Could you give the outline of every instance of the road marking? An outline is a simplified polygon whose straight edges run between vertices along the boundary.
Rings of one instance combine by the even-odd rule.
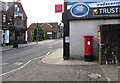
[[[23,62],[17,62],[15,63],[14,64],[14,65],[18,65],[19,66],[23,64]]]
[[[1,74],[0,75],[1,76],[11,73],[15,71],[17,71],[21,69],[19,68],[12,70],[8,72]]]
[[[50,54],[52,52],[48,52],[46,55],[46,56]]]
[[[29,61],[19,68],[22,69],[23,68],[31,62],[33,60],[29,60]]]
[[[28,65],[31,61],[39,59],[44,57],[45,56],[41,56],[37,58],[34,58],[30,60],[19,68],[15,69],[5,73],[1,74],[0,75],[1,76],[11,73],[15,71],[17,71],[23,68]],[[47,54],[48,54],[48,53],[47,52]]]

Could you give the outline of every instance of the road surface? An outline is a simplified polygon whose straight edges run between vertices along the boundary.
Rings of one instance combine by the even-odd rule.
[[[8,51],[4,51],[2,54],[2,73],[5,73],[20,67],[24,64],[28,62],[28,61],[33,59],[35,58],[39,58],[37,57],[43,56],[50,52],[54,50],[62,47],[62,39],[58,39],[56,40],[52,40],[51,42],[51,40],[48,42],[38,44],[26,47],[14,49]]]

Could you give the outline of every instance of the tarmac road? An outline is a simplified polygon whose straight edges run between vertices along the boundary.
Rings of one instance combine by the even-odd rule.
[[[26,63],[30,60],[34,59],[35,58],[39,58],[37,57],[43,56],[49,52],[62,47],[62,39],[57,39],[59,40],[54,40],[42,43],[43,44],[39,43],[41,44],[32,45],[27,47],[18,48],[6,51],[3,51],[2,56],[2,73],[5,73],[20,67]]]
[[[18,82],[14,82],[16,83],[20,83],[19,82],[20,81],[22,81],[26,83],[27,83],[26,81],[52,81],[88,81],[88,82],[89,83],[89,81],[92,81],[91,83],[95,83],[97,82],[92,82],[95,81],[106,81],[106,80],[105,76],[103,72],[99,67],[100,66],[94,65],[85,65],[87,66],[83,65],[56,65],[46,64],[41,61],[41,59],[38,59],[33,61],[22,69],[8,74],[3,76],[3,81],[18,81]],[[92,73],[100,74],[102,76],[97,78],[88,77],[89,74],[93,74]],[[104,82],[102,83],[106,83],[108,82]],[[42,83],[44,83],[44,82],[40,82]],[[63,83],[65,82],[60,82]],[[78,82],[81,83],[83,82]],[[94,77],[96,77],[95,75]],[[39,83],[41,83],[39,82],[37,82]]]

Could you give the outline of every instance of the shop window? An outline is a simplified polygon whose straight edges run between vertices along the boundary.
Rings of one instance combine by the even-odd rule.
[[[6,20],[6,15],[3,15],[3,21],[5,24]]]
[[[19,15],[18,14],[20,10],[18,5],[15,5],[14,10],[14,15],[15,17]]]

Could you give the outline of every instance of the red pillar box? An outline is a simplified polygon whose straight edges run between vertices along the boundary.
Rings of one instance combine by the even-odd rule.
[[[84,37],[84,51],[85,61],[93,61],[94,60],[93,55],[93,37],[95,36],[87,35],[85,36]]]

